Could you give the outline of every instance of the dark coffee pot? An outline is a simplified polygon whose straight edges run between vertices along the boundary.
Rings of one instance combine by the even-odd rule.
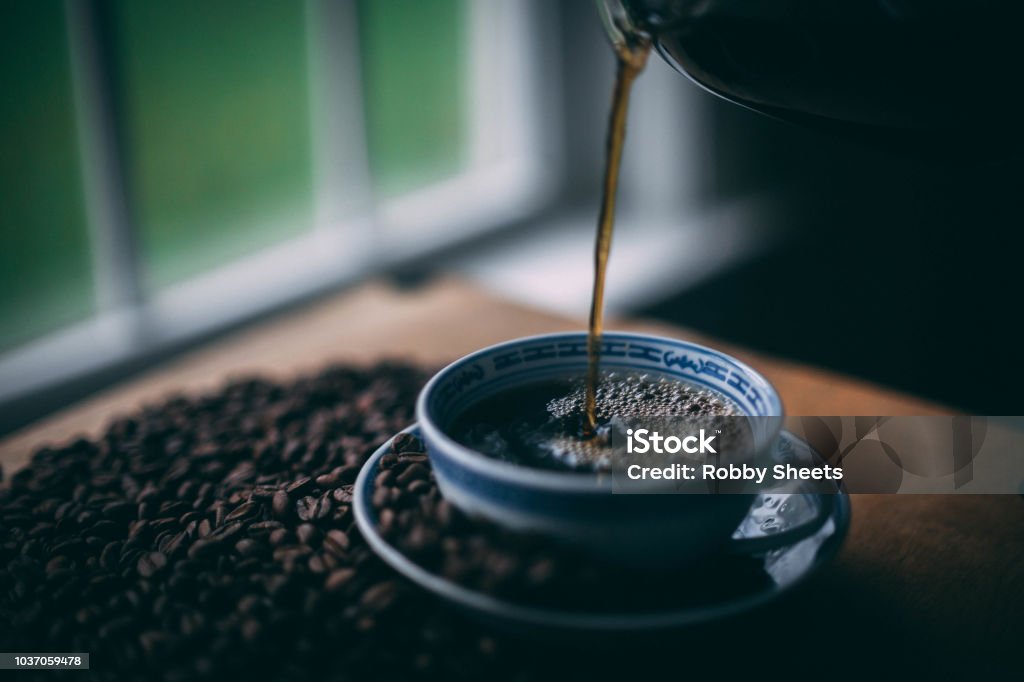
[[[908,143],[1006,144],[1018,138],[1024,99],[1017,94],[1024,58],[1024,40],[1019,39],[1024,3],[1013,0],[602,0],[597,1],[612,41],[649,40],[664,59],[697,84],[723,98],[773,116],[815,126],[845,129],[853,134],[888,137]]]

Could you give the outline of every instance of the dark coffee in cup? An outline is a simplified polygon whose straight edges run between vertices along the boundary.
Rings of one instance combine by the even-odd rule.
[[[683,417],[694,419],[730,416],[737,414],[735,407],[714,391],[685,381],[653,375],[630,372],[603,372],[598,382],[596,396],[596,435],[588,429],[585,379],[581,377],[543,380],[518,386],[498,393],[473,405],[457,416],[447,430],[448,435],[464,446],[495,459],[540,469],[573,471],[601,471],[611,468],[611,432],[617,421],[661,417]]]

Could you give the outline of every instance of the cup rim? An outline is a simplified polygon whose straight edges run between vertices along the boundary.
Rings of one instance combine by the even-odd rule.
[[[415,407],[416,418],[425,440],[441,444],[448,455],[460,465],[479,474],[516,483],[526,487],[560,491],[605,493],[610,487],[610,477],[595,473],[552,471],[528,467],[491,458],[460,443],[445,433],[428,414],[427,403],[430,395],[447,375],[462,366],[502,348],[525,343],[588,334],[584,331],[566,331],[519,337],[485,347],[463,356],[450,363],[434,374],[419,393]],[[647,333],[613,330],[607,330],[601,336],[617,335],[635,339],[686,345],[698,351],[715,353],[722,356],[751,376],[756,378],[769,388],[780,408],[778,415],[766,415],[776,420],[775,432],[781,432],[784,418],[784,407],[777,389],[763,374],[744,362],[725,352],[697,343]]]

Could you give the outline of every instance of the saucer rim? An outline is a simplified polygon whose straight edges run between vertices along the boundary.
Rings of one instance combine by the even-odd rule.
[[[797,578],[783,585],[774,584],[770,588],[730,601],[703,606],[661,611],[630,613],[591,613],[522,605],[476,591],[429,571],[413,561],[380,535],[371,517],[375,517],[365,490],[381,459],[398,435],[419,432],[419,423],[414,423],[385,441],[366,461],[358,474],[353,491],[353,511],[359,531],[377,556],[404,577],[449,603],[493,620],[521,626],[529,626],[598,633],[603,632],[658,630],[682,627],[713,621],[748,611],[779,598],[811,577],[835,557],[843,543],[850,524],[850,502],[848,493],[840,487],[836,491],[837,501],[830,516],[836,529],[819,547],[812,562]],[[783,430],[779,437],[797,437]]]

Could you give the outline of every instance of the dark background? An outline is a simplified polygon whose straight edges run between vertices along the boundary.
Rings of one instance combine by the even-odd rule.
[[[888,384],[978,414],[1016,414],[1021,412],[1019,347],[1020,239],[1020,156],[928,158],[797,128],[721,102],[715,102],[712,133],[716,160],[709,185],[711,194],[734,192],[782,176],[786,179],[780,191],[790,238],[768,254],[642,311],[752,346]]]

